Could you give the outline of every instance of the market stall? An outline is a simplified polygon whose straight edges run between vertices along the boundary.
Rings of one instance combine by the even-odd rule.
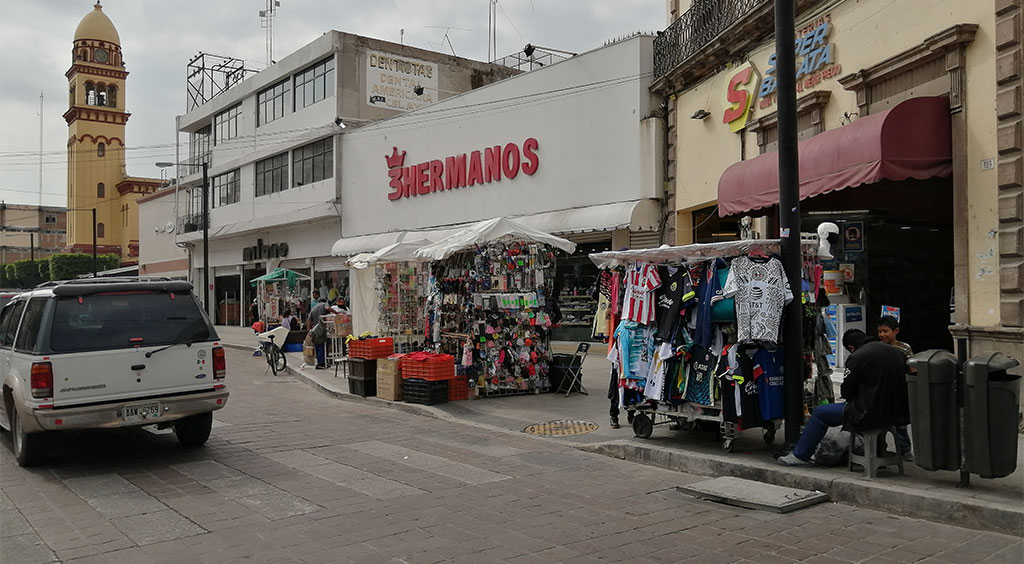
[[[458,374],[476,388],[477,395],[492,396],[542,392],[549,388],[550,330],[557,321],[557,298],[553,293],[554,248],[573,253],[574,243],[528,227],[506,218],[496,218],[475,224],[433,244],[426,245],[412,253],[413,258],[430,262],[425,272],[421,271],[416,280],[425,280],[426,297],[424,312],[426,341],[433,349],[455,356]]]
[[[262,322],[266,328],[279,323],[283,314],[286,310],[293,315],[297,315],[301,312],[308,312],[308,305],[304,296],[308,295],[311,291],[310,287],[311,277],[285,268],[278,268],[266,274],[255,278],[249,281],[256,289],[256,296],[255,300],[257,321]],[[304,292],[299,290],[304,284],[306,287]]]
[[[821,269],[818,263],[816,238],[808,238],[804,247],[803,286],[792,291],[778,256],[780,240],[749,240],[591,254],[591,259],[602,269],[599,314],[609,324],[610,354],[621,407],[631,412],[635,436],[649,438],[655,424],[674,423],[683,428],[699,421],[711,421],[721,428],[725,450],[732,450],[733,439],[744,429],[762,428],[764,441],[773,442],[778,423],[785,415],[784,370],[780,327],[786,302],[801,298],[805,306],[805,366],[792,368],[805,374],[805,401],[809,408],[832,399],[826,356],[827,342],[822,345],[820,288]]]

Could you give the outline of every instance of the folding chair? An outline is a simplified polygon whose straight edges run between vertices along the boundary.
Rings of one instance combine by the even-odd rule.
[[[570,395],[574,386],[578,385],[578,392],[584,395],[589,395],[582,383],[582,369],[584,361],[587,356],[590,347],[590,343],[580,342],[575,353],[571,358],[568,366],[565,367],[566,373],[563,377],[556,393],[561,393],[565,387],[566,398]]]

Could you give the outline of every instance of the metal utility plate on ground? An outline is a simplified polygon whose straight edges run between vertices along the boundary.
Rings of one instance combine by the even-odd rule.
[[[721,477],[677,487],[679,491],[706,500],[752,509],[786,513],[827,501],[829,496],[823,492],[804,490],[774,485],[732,477]]]

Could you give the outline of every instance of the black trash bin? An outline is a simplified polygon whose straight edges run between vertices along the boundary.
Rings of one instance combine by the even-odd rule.
[[[955,387],[958,370],[957,357],[948,351],[933,349],[913,355],[909,360],[910,367],[917,372],[907,375],[907,383],[915,464],[927,470],[959,470],[961,457],[958,407]]]
[[[964,368],[965,390],[964,402],[965,436],[965,461],[967,470],[984,478],[1000,478],[1010,475],[1016,469],[1018,434],[1020,376],[1009,374],[1008,370],[1018,367],[1020,362],[1001,353],[995,352],[975,356],[967,362]]]

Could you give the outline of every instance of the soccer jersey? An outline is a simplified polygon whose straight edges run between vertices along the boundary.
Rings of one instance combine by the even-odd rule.
[[[695,294],[686,268],[663,267],[659,273],[663,284],[655,291],[656,301],[657,339],[661,342],[674,342],[677,328],[681,320],[683,304],[695,298]]]
[[[712,389],[714,380],[713,375],[718,359],[710,349],[696,345],[691,349],[688,364],[687,380],[684,399],[701,405],[709,406],[714,404]]]
[[[656,267],[648,263],[638,263],[632,265],[626,272],[626,285],[623,308],[623,318],[643,324],[647,324],[655,319],[655,299],[654,292],[662,283]]]
[[[711,307],[712,301],[721,291],[717,274],[718,262],[722,259],[716,259],[707,263],[700,276],[697,292],[698,301],[695,318],[695,328],[693,336],[693,341],[704,347],[710,347],[713,339],[713,329],[711,317]]]
[[[615,332],[614,336],[617,341],[619,356],[618,360],[620,380],[620,387],[628,388],[643,391],[646,386],[646,378],[649,373],[653,352],[653,333],[652,329],[634,322],[623,320]]]
[[[784,307],[794,298],[781,262],[773,257],[765,263],[755,262],[746,257],[738,257],[732,261],[729,276],[723,291],[724,297],[735,297],[738,341],[742,343],[756,342],[774,345],[778,339],[778,332]]]
[[[758,400],[762,418],[766,420],[781,419],[785,417],[785,399],[782,354],[781,350],[771,351],[760,349],[753,355],[753,375],[758,387]]]

